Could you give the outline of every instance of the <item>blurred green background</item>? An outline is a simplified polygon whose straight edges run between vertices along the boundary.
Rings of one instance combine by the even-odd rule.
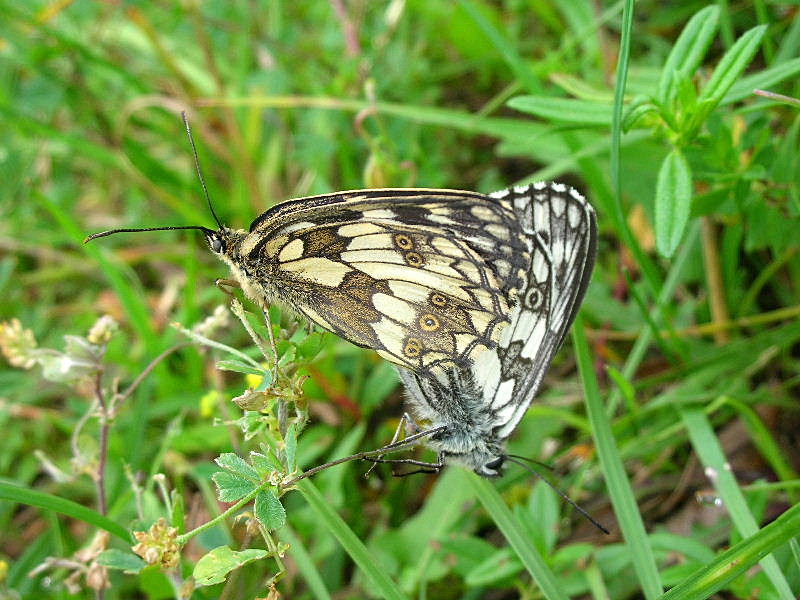
[[[473,484],[460,469],[396,479],[380,469],[366,480],[360,462],[333,468],[312,481],[364,544],[399,598],[655,598],[666,588],[683,583],[682,597],[707,597],[709,591],[691,577],[732,545],[744,552],[734,579],[717,579],[723,598],[792,598],[800,589],[796,518],[779,539],[763,533],[761,548],[739,545],[797,502],[800,275],[798,119],[800,24],[796,2],[639,2],[625,30],[622,10],[633,3],[558,0],[129,2],[0,2],[0,319],[33,331],[39,347],[65,350],[64,335],[85,336],[99,316],[110,315],[120,324],[105,353],[103,382],[123,390],[162,352],[188,339],[172,323],[192,327],[229,300],[213,283],[228,274],[194,232],[162,232],[113,237],[83,246],[84,235],[106,228],[214,224],[202,197],[179,112],[188,111],[215,210],[230,227],[245,227],[266,208],[284,199],[353,188],[399,186],[442,187],[489,192],[532,179],[558,179],[579,187],[598,209],[601,241],[575,349],[569,343],[554,361],[545,389],[512,438],[511,451],[554,464],[557,484],[613,531],[606,537],[519,469],[492,483],[558,585],[550,590],[503,537],[497,515],[480,507]],[[0,529],[0,598],[71,598],[63,581],[72,575],[79,597],[96,597],[74,553],[91,542],[95,524],[10,500],[16,485],[95,508],[100,435],[87,382],[4,364],[0,372],[1,476]],[[195,343],[169,354],[126,401],[110,427],[106,486],[109,518],[126,528],[144,529],[168,512],[151,475],[163,472],[182,529],[195,528],[224,510],[213,494],[214,457],[230,451],[242,456],[275,438],[274,423],[244,413],[229,400],[260,381],[214,367],[226,354]],[[311,422],[299,438],[298,463],[305,467],[387,443],[402,412],[402,395],[391,365],[328,334],[308,336],[286,311],[272,311],[282,350],[294,362]],[[282,497],[288,520],[270,539],[289,545],[277,590],[287,598],[360,598],[390,594],[358,568],[302,494]],[[237,569],[225,583],[195,589],[193,598],[264,598],[280,565],[266,558]],[[133,576],[112,569],[105,598],[172,598],[182,579],[150,567]],[[184,578],[211,547],[265,548],[260,535],[230,521],[193,539],[181,555]],[[258,358],[244,327],[233,317],[212,338]],[[8,357],[22,338],[6,325],[2,347]],[[75,561],[27,576],[49,556]],[[754,87],[788,95],[789,99],[757,97]],[[585,410],[584,395],[607,410]],[[613,469],[624,463],[631,487]],[[679,36],[701,9],[690,36]]]

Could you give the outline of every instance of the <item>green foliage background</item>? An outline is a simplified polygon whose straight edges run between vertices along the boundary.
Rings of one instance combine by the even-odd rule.
[[[272,576],[284,597],[584,598],[671,597],[792,598],[800,591],[798,415],[800,304],[798,119],[800,27],[796,2],[636,2],[534,0],[103,3],[0,0],[0,317],[32,330],[41,347],[64,349],[64,334],[83,336],[103,313],[121,323],[104,356],[104,383],[125,389],[158,354],[188,339],[170,323],[191,327],[228,300],[212,283],[227,274],[194,233],[165,232],[116,237],[83,246],[85,234],[114,227],[213,223],[200,194],[179,112],[188,111],[215,208],[226,224],[242,228],[271,204],[288,198],[362,187],[411,186],[460,188],[488,192],[535,179],[560,179],[581,188],[598,209],[601,235],[598,265],[571,345],[558,355],[545,390],[512,438],[511,451],[554,463],[558,484],[613,531],[608,537],[591,528],[545,486],[513,468],[499,481],[483,482],[453,467],[440,475],[394,479],[380,470],[365,481],[362,462],[331,468],[282,497],[287,523],[267,493],[250,505],[270,535],[229,519],[194,536],[180,557],[183,578],[215,546],[249,551],[225,582],[197,588],[191,598],[265,598]],[[245,414],[229,400],[247,388],[242,366],[221,350],[193,344],[169,354],[128,399],[110,428],[106,485],[110,524],[66,501],[96,509],[95,464],[73,459],[99,456],[99,428],[94,417],[73,437],[93,403],[90,386],[9,367],[0,371],[0,560],[0,598],[67,598],[68,564],[27,578],[48,557],[70,557],[91,541],[95,527],[144,530],[164,515],[185,534],[223,512],[210,477],[222,467],[246,479],[256,466],[235,466],[227,453],[272,452],[285,467],[287,457],[273,412]],[[402,411],[402,394],[389,364],[330,335],[306,334],[286,312],[272,311],[286,365],[294,364],[290,385],[302,385],[311,420],[299,438],[295,460],[303,468],[387,443]],[[109,562],[139,573],[113,572],[105,598],[177,598],[182,577],[137,565],[127,543],[114,537]],[[213,339],[262,361],[242,325],[233,318]],[[787,95],[788,99],[756,97],[755,87]],[[290,546],[283,559],[275,561],[273,544]],[[80,578],[78,597],[96,596]],[[151,477],[163,472],[165,494]]]

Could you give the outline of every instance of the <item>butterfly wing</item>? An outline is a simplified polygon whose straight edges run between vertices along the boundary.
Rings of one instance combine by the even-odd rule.
[[[596,218],[593,208],[576,190],[563,184],[542,182],[493,194],[512,206],[530,247],[531,259],[525,280],[519,292],[520,300],[511,314],[511,323],[504,331],[496,350],[485,354],[476,365],[475,383],[483,390],[484,400],[494,414],[493,431],[502,440],[511,434],[536,395],[554,355],[560,347],[578,311],[590,279],[596,254],[597,238]]]
[[[418,372],[429,372],[455,365],[467,368],[486,350],[497,346],[515,300],[515,291],[523,281],[529,250],[520,238],[511,234],[519,228],[516,215],[510,203],[477,193],[446,190],[391,189],[354,191],[290,201],[277,205],[254,221],[239,250],[244,264],[268,266],[266,296],[286,301],[312,321],[361,346],[373,348],[390,361]]]

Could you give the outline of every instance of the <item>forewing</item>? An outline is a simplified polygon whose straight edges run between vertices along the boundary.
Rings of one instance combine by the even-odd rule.
[[[446,190],[365,190],[297,200],[278,205],[254,221],[242,246],[248,260],[272,264],[270,275],[276,294],[316,323],[361,346],[371,347],[389,360],[419,373],[452,366],[468,368],[483,351],[497,347],[503,327],[508,324],[517,289],[522,285],[529,250],[519,237],[511,235],[519,226],[511,204],[482,194]]]

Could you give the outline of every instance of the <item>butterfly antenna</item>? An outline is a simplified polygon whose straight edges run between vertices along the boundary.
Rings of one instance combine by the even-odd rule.
[[[109,230],[93,234],[86,237],[82,242],[85,244],[95,239],[119,233],[143,232],[154,231],[179,230],[198,230],[203,232],[206,234],[214,234],[214,231],[202,226],[162,226],[164,227],[142,228],[126,228]]]
[[[584,509],[575,502],[564,492],[558,488],[552,483],[529,465],[519,460],[517,456],[513,455],[506,455],[507,460],[516,464],[529,472],[547,484],[552,489],[563,499],[600,530],[609,536],[610,531],[607,529],[595,519]]]
[[[554,471],[554,467],[548,464],[531,458],[519,455],[509,454],[505,456],[516,459],[526,461],[532,464],[540,467],[546,469],[551,472]]]
[[[212,215],[220,230],[225,229],[214,210],[201,168],[195,143],[187,115],[185,111],[181,111],[181,115],[190,143],[197,173],[209,208]]]

